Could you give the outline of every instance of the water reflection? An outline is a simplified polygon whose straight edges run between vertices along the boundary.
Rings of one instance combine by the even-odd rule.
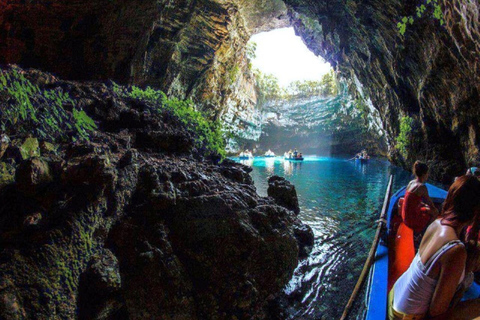
[[[275,162],[275,158],[265,158],[265,166],[268,173],[273,175],[274,171]]]
[[[283,161],[284,175],[287,176],[291,176],[293,172],[293,163],[289,161],[285,160]]]

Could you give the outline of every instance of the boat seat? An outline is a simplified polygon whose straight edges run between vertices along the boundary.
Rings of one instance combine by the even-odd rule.
[[[407,270],[414,258],[415,254],[413,239],[413,230],[407,227],[403,222],[401,216],[401,212],[405,198],[401,197],[398,202],[397,211],[391,218],[391,235],[389,238],[389,243],[391,250],[389,250],[389,254],[390,264],[388,282],[388,290],[389,292],[396,280]]]

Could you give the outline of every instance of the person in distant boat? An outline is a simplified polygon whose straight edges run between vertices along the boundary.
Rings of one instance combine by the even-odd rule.
[[[465,227],[476,222],[480,218],[477,213],[480,208],[480,181],[472,176],[462,176],[457,179],[450,188],[442,211],[442,215],[429,226],[421,243],[419,250],[407,271],[396,281],[388,297],[388,320],[407,319],[451,319],[454,314],[454,319],[472,319],[480,315],[480,299],[475,299],[458,303],[468,282],[472,280],[474,261],[478,256],[471,256],[461,239],[461,235]]]
[[[404,201],[401,214],[404,224],[414,231],[414,242],[415,250],[418,250],[422,238],[425,231],[429,224],[435,220],[439,213],[429,196],[427,188],[425,184],[428,178],[429,172],[428,166],[424,163],[417,160],[413,166],[413,172],[416,178],[410,182],[406,189]]]
[[[293,154],[295,158],[297,158],[298,152],[296,148],[295,147]]]
[[[299,158],[303,158],[303,154],[301,153],[299,153]]]

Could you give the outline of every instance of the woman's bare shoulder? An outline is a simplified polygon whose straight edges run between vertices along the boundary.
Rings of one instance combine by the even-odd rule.
[[[407,185],[407,186],[406,190],[409,191],[410,191],[415,184],[416,182],[416,180],[411,180]]]

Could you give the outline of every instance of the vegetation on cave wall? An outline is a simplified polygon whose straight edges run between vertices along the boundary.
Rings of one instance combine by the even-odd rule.
[[[177,118],[195,138],[196,147],[202,151],[208,156],[213,156],[223,158],[225,157],[225,141],[221,123],[218,121],[209,120],[206,116],[196,109],[194,103],[190,100],[180,100],[176,98],[168,98],[164,92],[147,87],[145,90],[135,86],[127,88],[114,84],[114,90],[119,95],[148,102],[152,104],[152,111],[159,113],[166,112],[171,116]]]
[[[400,132],[396,139],[396,149],[399,151],[403,158],[407,158],[408,154],[408,150],[411,144],[410,139],[411,139],[412,131],[412,127],[414,122],[413,118],[412,118],[408,116],[405,116],[400,119]]]
[[[88,140],[90,132],[96,129],[94,121],[80,108],[76,104],[70,97],[68,93],[61,90],[56,90],[40,89],[39,86],[26,79],[23,74],[14,69],[8,71],[0,70],[0,102],[2,105],[0,112],[0,131],[10,136],[23,135],[31,134],[48,141],[60,141],[58,142],[74,141],[81,139]]]
[[[397,23],[398,30],[401,35],[405,35],[408,25],[414,24],[415,20],[423,17],[428,14],[435,20],[437,20],[442,27],[445,23],[444,15],[439,0],[427,0],[417,5],[415,15],[407,16],[402,17],[401,21]]]
[[[334,96],[338,94],[338,81],[333,70],[323,76],[321,80],[316,81],[312,80],[294,81],[290,83],[287,87],[282,87],[280,86],[277,78],[273,75],[264,73],[257,69],[254,72],[256,83],[257,92],[259,97],[259,104],[265,103],[267,101],[281,101],[283,100],[290,101],[295,99],[312,97],[317,96],[323,97]]]
[[[19,71],[14,68],[0,71],[0,102],[2,106],[0,113],[0,131],[12,138],[31,135],[45,141],[55,142],[59,143],[90,139],[90,134],[97,129],[97,125],[78,104],[75,97],[71,97],[68,92],[59,87],[52,89],[41,88],[28,79]],[[219,121],[211,121],[199,111],[197,111],[194,104],[189,100],[181,100],[174,98],[167,98],[166,94],[161,91],[148,87],[144,90],[134,86],[129,88],[114,84],[113,88],[116,93],[122,97],[145,101],[149,103],[150,108],[160,116],[166,114],[179,120],[192,135],[195,140],[195,146],[203,155],[223,158],[225,154],[225,141]]]

